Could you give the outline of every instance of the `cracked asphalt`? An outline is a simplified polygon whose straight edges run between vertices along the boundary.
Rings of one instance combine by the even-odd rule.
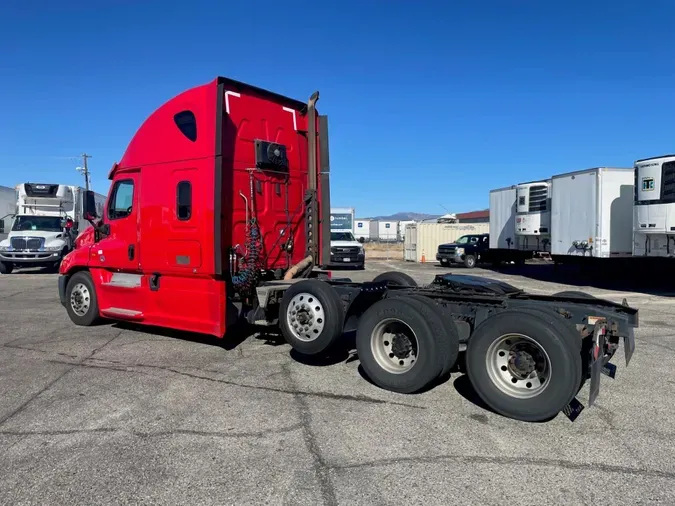
[[[576,288],[620,302],[624,297],[641,310],[635,355],[626,369],[621,349],[614,361],[618,367],[616,380],[604,377],[597,405],[584,411],[574,424],[561,415],[549,423],[531,424],[509,420],[485,410],[476,400],[464,376],[459,375],[419,395],[400,395],[381,390],[364,379],[348,346],[322,363],[302,361],[275,335],[219,340],[116,324],[87,328],[73,326],[58,301],[55,275],[28,271],[0,277],[0,504],[369,504],[592,504],[618,502],[629,504],[675,504],[675,299],[668,292],[588,285],[588,275],[561,275],[566,284],[551,281],[550,266],[528,266],[521,272],[472,270],[472,274],[491,276],[541,294]],[[362,280],[389,269],[402,269],[422,283],[449,269],[400,262],[368,261],[366,271],[338,273]]]

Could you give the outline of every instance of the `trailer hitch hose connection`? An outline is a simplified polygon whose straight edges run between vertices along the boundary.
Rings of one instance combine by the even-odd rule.
[[[240,190],[239,194],[245,202],[246,220],[246,251],[243,260],[243,266],[239,272],[232,275],[232,282],[235,289],[241,293],[250,292],[256,287],[260,273],[260,268],[259,263],[261,248],[259,243],[260,237],[260,232],[257,220],[253,215],[253,209],[249,212],[249,200]],[[253,187],[253,174],[249,171],[250,194],[250,206],[252,207],[254,198]]]

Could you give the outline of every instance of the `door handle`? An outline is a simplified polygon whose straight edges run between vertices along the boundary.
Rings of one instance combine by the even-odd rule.
[[[128,248],[128,258],[129,260],[133,260],[134,258],[134,245],[129,245]]]

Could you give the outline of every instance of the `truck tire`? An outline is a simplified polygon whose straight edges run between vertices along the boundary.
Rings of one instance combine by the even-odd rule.
[[[466,356],[467,374],[479,397],[494,411],[508,417],[523,421],[544,421],[555,417],[571,400],[577,394],[582,375],[582,365],[580,347],[567,326],[554,327],[545,311],[527,310],[508,310],[487,320],[478,327],[469,340]]]
[[[418,285],[414,279],[410,276],[402,272],[398,271],[390,271],[380,274],[373,279],[373,282],[381,282],[385,281],[393,285],[402,286],[417,287]]]
[[[572,297],[588,299],[595,299],[597,298],[587,293],[580,291],[562,291],[554,294],[552,295],[555,297],[559,296],[566,297]]]
[[[412,298],[404,297],[394,297],[380,300],[374,304],[361,316],[356,333],[356,349],[362,368],[373,383],[384,389],[400,393],[412,393],[420,391],[437,379],[444,365],[439,353],[439,340],[443,330],[443,322],[435,312],[425,304]]]
[[[90,273],[87,271],[81,271],[72,275],[68,281],[66,288],[66,306],[67,312],[72,322],[80,326],[90,326],[96,323],[100,318],[96,292],[93,283]]]
[[[328,283],[314,279],[307,279],[294,284],[285,291],[279,309],[279,324],[281,332],[287,342],[299,353],[310,356],[319,354],[324,352],[334,345],[343,333],[344,317],[344,307],[338,294]]]
[[[443,309],[440,305],[433,301],[431,298],[415,294],[402,296],[405,299],[410,298],[418,301],[424,304],[437,314],[440,319],[443,323],[443,332],[439,335],[438,344],[439,353],[442,358],[443,365],[438,377],[444,379],[456,363],[459,353],[459,334],[451,314]]]
[[[440,261],[440,265],[443,267],[449,267],[449,261],[444,259],[443,259],[441,260]]]
[[[9,263],[4,263],[0,262],[0,274],[11,274],[13,270],[13,264]]]
[[[464,263],[465,267],[470,269],[475,268],[476,264],[476,257],[473,255],[466,255],[464,259]]]

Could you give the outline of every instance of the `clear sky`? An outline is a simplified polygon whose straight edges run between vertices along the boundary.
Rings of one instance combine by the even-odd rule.
[[[675,31],[672,26],[675,10],[673,0],[625,1],[464,1],[344,0],[328,2],[250,1],[60,0],[4,1],[0,14],[0,185],[12,186],[23,181],[81,183],[76,155],[88,151],[94,190],[107,193],[107,172],[145,117],[163,102],[183,90],[221,74],[304,100],[316,89],[320,90],[319,112],[329,115],[331,140],[332,205],[355,207],[359,217],[403,211],[443,213],[442,205],[455,213],[488,207],[489,189],[594,166],[631,166],[635,159],[675,152]]]

